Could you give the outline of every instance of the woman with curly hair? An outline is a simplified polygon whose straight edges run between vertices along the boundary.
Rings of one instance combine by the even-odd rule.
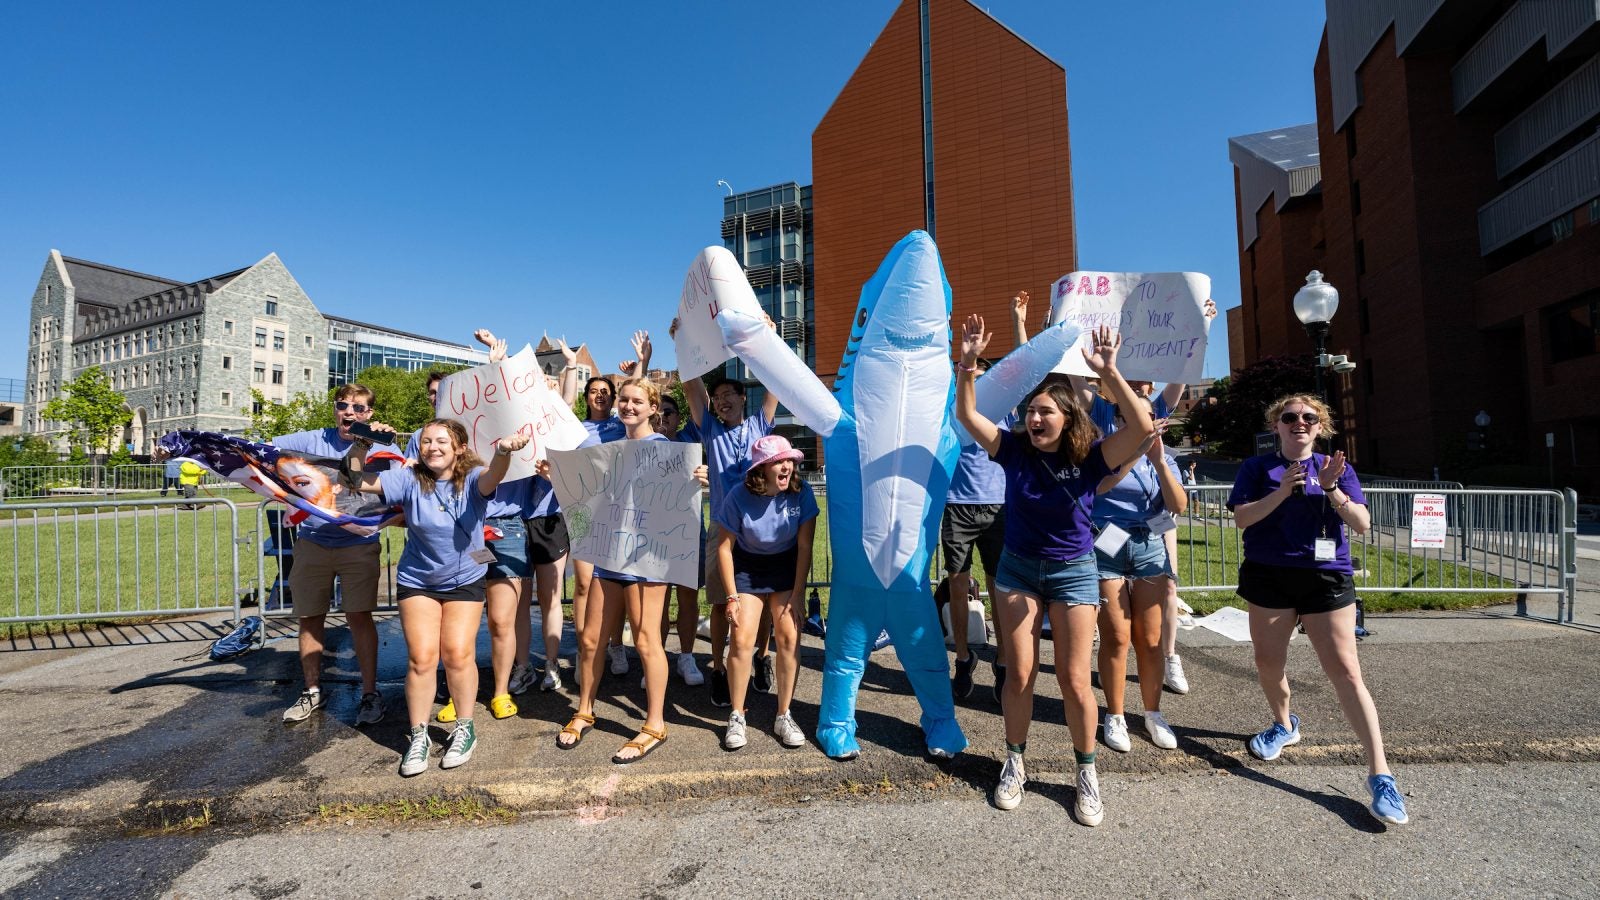
[[[1370,813],[1381,822],[1395,826],[1409,821],[1405,805],[1387,765],[1377,712],[1361,674],[1355,637],[1355,596],[1347,530],[1364,535],[1371,523],[1358,477],[1341,450],[1330,455],[1316,452],[1316,441],[1335,435],[1329,407],[1318,397],[1291,393],[1268,408],[1267,424],[1278,440],[1279,452],[1249,458],[1241,466],[1227,504],[1243,534],[1243,560],[1239,569],[1238,593],[1247,603],[1258,678],[1272,712],[1273,724],[1247,742],[1250,753],[1267,762],[1301,739],[1299,718],[1290,712],[1290,690],[1285,670],[1288,647],[1297,622],[1303,627],[1337,695],[1343,713],[1365,749],[1369,768]]]
[[[442,655],[454,709],[470,712],[479,685],[474,643],[484,608],[488,564],[495,557],[484,545],[483,528],[489,501],[509,469],[511,454],[527,445],[527,435],[513,434],[498,440],[492,462],[486,466],[470,449],[466,428],[454,420],[432,419],[420,428],[418,464],[360,476],[359,491],[383,495],[386,501],[403,507],[408,539],[396,567],[400,616],[408,654],[406,696],[410,727],[408,747],[401,760],[400,775],[411,776],[426,770],[432,747],[426,726],[435,691],[435,672]],[[451,769],[470,760],[477,741],[471,714],[457,719],[440,766]],[[372,423],[373,430],[392,432],[391,426]]]
[[[996,617],[1010,674],[1001,693],[1007,756],[992,800],[999,809],[1013,809],[1022,802],[1026,780],[1024,756],[1034,703],[1033,690],[1042,620],[1048,616],[1052,627],[1055,664],[1077,763],[1076,818],[1085,825],[1096,826],[1104,819],[1095,762],[1095,718],[1098,708],[1091,689],[1091,658],[1100,593],[1094,534],[1090,518],[1095,488],[1110,472],[1137,457],[1141,443],[1155,431],[1146,415],[1104,440],[1075,399],[1069,384],[1049,380],[1027,399],[1021,434],[1003,431],[976,410],[976,361],[991,339],[980,316],[972,315],[964,325],[958,367],[955,415],[971,436],[1005,470],[1007,522],[1003,554],[993,581]],[[1137,398],[1114,364],[1120,342],[1104,327],[1092,334],[1092,347],[1083,350],[1087,363],[1118,402],[1131,409]]]

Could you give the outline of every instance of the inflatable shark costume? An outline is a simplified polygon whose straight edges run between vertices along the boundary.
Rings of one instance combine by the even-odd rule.
[[[818,740],[827,755],[845,759],[859,754],[855,716],[856,696],[874,637],[886,629],[922,708],[921,724],[931,756],[950,757],[968,746],[955,717],[945,645],[929,583],[929,569],[948,486],[962,439],[951,414],[954,388],[950,351],[951,292],[934,242],[926,232],[916,230],[898,242],[863,288],[832,394],[759,317],[728,309],[716,317],[725,341],[759,380],[784,399],[787,407],[822,438],[826,458],[832,574]],[[1047,329],[980,379],[979,409],[997,420],[1059,362],[1078,330],[1066,324]]]

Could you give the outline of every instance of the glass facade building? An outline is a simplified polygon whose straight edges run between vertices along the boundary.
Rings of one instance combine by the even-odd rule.
[[[777,325],[780,338],[815,371],[816,365],[812,255],[812,187],[791,182],[725,196],[721,232],[724,245],[740,262],[761,306]],[[780,406],[775,428],[807,455],[806,469],[815,466],[816,437]],[[728,378],[737,378],[747,385],[748,407],[754,411],[765,399],[766,391],[735,358],[724,367]]]
[[[437,364],[467,366],[484,365],[488,360],[486,352],[420,335],[388,329],[367,323],[326,315],[327,322],[329,387],[333,388],[355,381],[358,373],[371,366],[381,366],[409,371],[428,369]]]

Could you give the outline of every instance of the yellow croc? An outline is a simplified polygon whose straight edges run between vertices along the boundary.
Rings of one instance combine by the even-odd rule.
[[[488,706],[494,719],[505,719],[516,715],[519,709],[509,694],[501,694],[492,698]]]
[[[436,720],[441,723],[453,723],[458,719],[452,698],[436,715]]]

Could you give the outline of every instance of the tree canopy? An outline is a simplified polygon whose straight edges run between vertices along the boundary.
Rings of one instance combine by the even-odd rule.
[[[40,412],[44,419],[65,424],[71,433],[70,445],[91,454],[103,449],[108,453],[120,443],[121,430],[132,418],[124,396],[112,388],[110,380],[99,366],[91,366],[63,386],[61,395],[49,401]]]
[[[1254,454],[1254,435],[1266,429],[1265,412],[1274,401],[1287,394],[1314,391],[1313,360],[1309,355],[1268,357],[1234,373],[1230,378],[1219,379],[1212,389],[1218,403],[1198,406],[1189,417],[1189,427],[1222,452],[1234,456],[1248,456]]]

